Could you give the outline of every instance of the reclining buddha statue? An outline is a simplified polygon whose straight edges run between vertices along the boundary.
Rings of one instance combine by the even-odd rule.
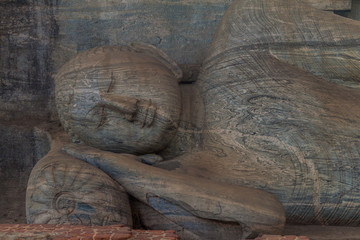
[[[194,84],[179,85],[182,75],[181,70],[166,54],[152,46],[141,44],[126,46],[102,46],[82,52],[63,66],[55,76],[57,108],[62,125],[74,143],[64,137],[54,138],[52,149],[34,168],[30,177],[27,192],[27,218],[29,223],[109,224],[123,223],[131,226],[134,215],[139,217],[143,226],[153,229],[176,229],[183,239],[237,239],[250,238],[265,233],[281,233],[285,222],[303,224],[360,225],[360,174],[360,79],[360,23],[331,13],[318,10],[299,0],[236,0],[227,11],[218,28],[197,80]]]

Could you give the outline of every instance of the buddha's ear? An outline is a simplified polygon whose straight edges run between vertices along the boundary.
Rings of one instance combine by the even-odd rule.
[[[137,52],[142,52],[140,53],[148,54],[158,60],[167,67],[169,68],[179,82],[181,81],[183,75],[182,71],[175,61],[171,59],[168,55],[161,50],[152,45],[147,44],[143,43],[130,43],[130,48]]]

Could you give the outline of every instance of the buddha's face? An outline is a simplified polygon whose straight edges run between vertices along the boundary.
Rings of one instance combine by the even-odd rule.
[[[138,154],[157,152],[164,148],[171,140],[176,131],[180,117],[181,105],[180,95],[177,76],[170,68],[151,55],[133,51],[127,48],[115,47],[101,47],[80,54],[62,68],[56,78],[56,100],[60,118],[66,129],[70,134],[87,144],[105,150],[120,152]]]

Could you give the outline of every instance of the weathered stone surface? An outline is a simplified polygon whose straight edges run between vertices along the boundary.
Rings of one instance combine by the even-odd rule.
[[[13,0],[0,2],[0,50],[1,54],[0,63],[0,119],[7,119],[32,118],[44,120],[56,118],[56,111],[54,101],[53,80],[52,76],[61,66],[80,52],[97,46],[108,45],[127,45],[133,42],[143,42],[154,45],[165,51],[180,64],[184,66],[186,79],[192,81],[197,73],[200,65],[211,42],[213,34],[224,12],[233,0],[177,1],[141,0],[137,1],[84,1],[80,0],[62,1],[17,1]]]
[[[27,118],[45,120],[51,117],[51,102],[50,94],[52,90],[53,83],[51,75],[53,72],[53,67],[51,57],[51,53],[54,48],[54,41],[57,36],[57,28],[55,22],[52,5],[43,1],[9,1],[1,1],[0,6],[0,94],[0,120],[10,120],[22,118]]]
[[[28,178],[32,169],[38,160],[44,156],[50,148],[50,140],[48,135],[43,131],[31,125],[25,126],[19,126],[14,124],[4,123],[0,123],[0,190],[1,194],[0,201],[0,223],[26,223],[25,212],[25,194]]]
[[[170,230],[176,230],[176,234],[182,239],[190,240],[201,239],[217,240],[220,239],[240,239],[243,234],[243,230],[242,226],[235,222],[230,222],[216,221],[197,217],[180,207],[166,200],[156,196],[152,196],[149,193],[148,200],[148,204],[145,204],[138,201],[133,201],[132,207],[134,214],[138,215],[140,224],[148,229],[161,230],[167,229]]]
[[[360,137],[359,79],[351,77],[360,73],[359,53],[354,50],[360,46],[360,23],[310,8],[293,1],[257,1],[237,1],[229,8],[220,25],[197,83],[204,101],[206,126],[204,144],[204,150],[214,157],[188,156],[162,164],[168,168],[223,182],[260,188],[276,195],[286,208],[288,222],[358,225],[360,196],[358,181]],[[282,52],[300,53],[302,57],[296,57],[297,67],[285,62],[280,55],[271,51],[281,46]],[[307,61],[314,63],[312,67],[321,78],[308,73]],[[349,67],[340,80],[338,73],[342,66]],[[304,54],[298,51],[300,48],[311,49]],[[317,48],[321,51],[310,50]]]
[[[316,0],[305,0],[303,1],[312,5],[310,6],[323,10],[350,10],[352,5],[352,1],[350,0],[324,0],[320,1]]]
[[[99,226],[94,227],[84,226],[63,225],[41,224],[0,224],[0,239],[13,240],[23,240],[27,239],[32,240],[63,240],[67,239],[88,240],[95,239],[100,240],[120,240],[133,239],[131,229],[123,225],[116,225],[99,227]]]
[[[193,106],[200,99],[194,98],[194,102],[182,101],[183,107],[198,110],[194,112],[185,109],[180,113],[179,89],[175,85],[170,88],[174,103],[168,95],[155,107],[152,102],[164,96],[150,91],[153,83],[159,91],[168,90],[168,82],[157,81],[156,71],[151,75],[149,66],[127,71],[143,60],[157,66],[149,58],[136,56],[139,50],[126,48],[136,53],[125,58],[127,67],[123,67],[121,48],[101,47],[86,51],[65,66],[58,74],[60,116],[67,130],[75,137],[92,146],[121,153],[145,154],[162,150],[178,128],[177,134],[169,147],[177,152],[173,156],[168,149],[158,153],[166,158],[176,158],[154,164],[159,168],[150,167],[141,163],[141,158],[133,155],[112,153],[82,145],[69,145],[65,149],[71,156],[84,160],[101,169],[124,187],[129,194],[146,204],[147,208],[141,213],[149,226],[182,228],[195,238],[210,239],[211,236],[198,234],[213,226],[233,236],[242,231],[242,237],[253,237],[260,233],[279,233],[285,222],[283,208],[274,195],[285,205],[288,222],[358,225],[360,191],[357,186],[359,163],[360,134],[359,81],[357,77],[360,73],[358,47],[360,43],[359,23],[311,8],[300,1],[287,1],[243,0],[234,2],[224,16],[203,66],[198,82],[190,87],[197,87],[201,98],[198,108]],[[160,143],[152,138],[159,130],[144,134],[144,126],[152,127],[153,119],[160,118],[162,123],[167,120],[165,111],[177,116],[176,121],[180,118],[180,123],[159,129],[171,133]],[[70,157],[59,151],[49,158],[60,156],[64,164]],[[125,79],[116,75],[114,69],[125,69]],[[152,113],[168,104],[172,105],[158,115]],[[196,136],[196,145],[184,144],[192,136]],[[109,128],[92,140],[98,128]],[[89,184],[80,177],[78,185]],[[124,144],[115,148],[111,141]],[[119,134],[122,138],[114,140],[113,134]],[[195,232],[187,231],[196,223]],[[66,123],[64,119],[75,121],[73,125]],[[34,186],[40,181],[36,180],[30,184]],[[170,220],[175,224],[168,224],[164,219]],[[141,89],[146,81],[147,89]],[[147,122],[149,111],[152,118]],[[99,41],[99,45],[110,43]],[[149,146],[154,143],[162,147]],[[54,208],[48,204],[45,209]]]
[[[153,230],[155,231],[145,230],[133,230],[132,232],[132,236],[131,240],[179,240],[179,238],[175,233],[173,230],[161,231],[157,230],[159,231]]]
[[[0,2],[0,54],[0,119],[34,118],[43,120],[56,118],[56,110],[54,106],[53,81],[52,76],[62,65],[82,51],[95,47],[105,45],[127,45],[133,42],[143,42],[154,45],[168,54],[184,69],[184,81],[194,81],[200,66],[210,45],[214,32],[223,14],[233,0],[205,0],[168,1],[150,0],[124,1],[94,1],[76,0],[66,1],[24,0],[20,1],[12,0]],[[343,10],[348,8],[350,1],[340,0],[329,0],[325,1],[311,0],[305,0],[320,8],[329,10],[334,9]]]
[[[308,237],[304,236],[286,235],[288,236],[276,235],[264,235],[255,239],[256,240],[311,240]]]
[[[123,45],[127,45],[133,42],[141,42],[153,45],[164,51],[180,64],[189,63],[201,63],[211,42],[213,34],[223,14],[233,0],[210,0],[200,1],[196,0],[182,1],[169,1],[147,0],[112,2],[114,1],[73,1],[60,1],[56,7],[55,12],[56,20],[59,27],[59,34],[61,37],[58,42],[58,47],[59,53],[64,53],[67,59],[62,59],[61,65],[77,54],[77,53],[97,46],[118,44]]]
[[[196,88],[194,84],[180,84],[181,100],[181,104],[182,108],[180,118],[180,120],[176,134],[172,140],[166,148],[161,152],[161,156],[165,159],[171,159],[178,156],[194,151],[202,147],[203,143],[203,137],[202,130],[204,127],[204,111],[203,100],[198,89]]]
[[[169,212],[174,211],[175,214],[180,208],[182,213],[177,216],[173,216],[172,220],[177,224],[187,230],[191,230],[191,226],[186,226],[187,221],[183,219],[184,211],[188,212],[194,217],[218,221],[231,224],[216,224],[216,222],[210,223],[217,226],[221,232],[229,228],[233,234],[239,233],[238,224],[242,227],[243,234],[239,237],[245,238],[249,236],[255,237],[260,233],[280,233],[284,226],[285,220],[283,207],[274,196],[263,191],[251,188],[221,183],[185,174],[181,174],[150,166],[141,163],[139,157],[128,154],[120,154],[103,151],[85,145],[77,144],[71,144],[64,147],[64,150],[69,154],[100,168],[124,187],[128,193],[140,201],[149,205],[153,205],[151,196],[157,196],[167,201],[169,206]],[[202,232],[203,228],[199,226],[195,233],[199,239],[212,239],[211,232],[207,231]],[[165,212],[165,204],[160,204],[156,211]],[[204,224],[206,227],[206,221],[199,220],[199,224]],[[153,221],[151,216],[144,216],[149,217],[149,221]],[[197,234],[202,231],[201,237]],[[171,209],[173,204],[175,208]],[[194,222],[193,218],[190,222]]]
[[[318,240],[355,240],[359,239],[360,233],[360,227],[338,226],[330,226],[308,225],[287,225],[284,230],[284,234],[291,235],[305,235],[311,239]]]
[[[9,240],[71,240],[69,239],[76,240],[123,240],[127,239],[136,240],[177,240],[179,239],[175,232],[170,230],[166,231],[136,230],[132,230],[123,225],[101,226],[84,226],[40,224],[0,224],[0,239]]]
[[[348,17],[349,17],[356,20],[360,21],[360,2],[356,0],[353,0],[352,3],[352,7],[351,11],[348,15]]]

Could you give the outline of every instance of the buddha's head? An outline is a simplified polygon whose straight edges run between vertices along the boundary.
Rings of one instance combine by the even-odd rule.
[[[56,92],[56,103],[60,119],[66,130],[75,141],[79,140],[89,145],[100,149],[118,152],[137,154],[141,154],[160,151],[171,141],[177,129],[181,110],[180,92],[178,83],[182,75],[181,70],[169,57],[159,50],[149,45],[137,44],[129,47],[111,46],[98,47],[81,53],[64,65],[55,77]]]

